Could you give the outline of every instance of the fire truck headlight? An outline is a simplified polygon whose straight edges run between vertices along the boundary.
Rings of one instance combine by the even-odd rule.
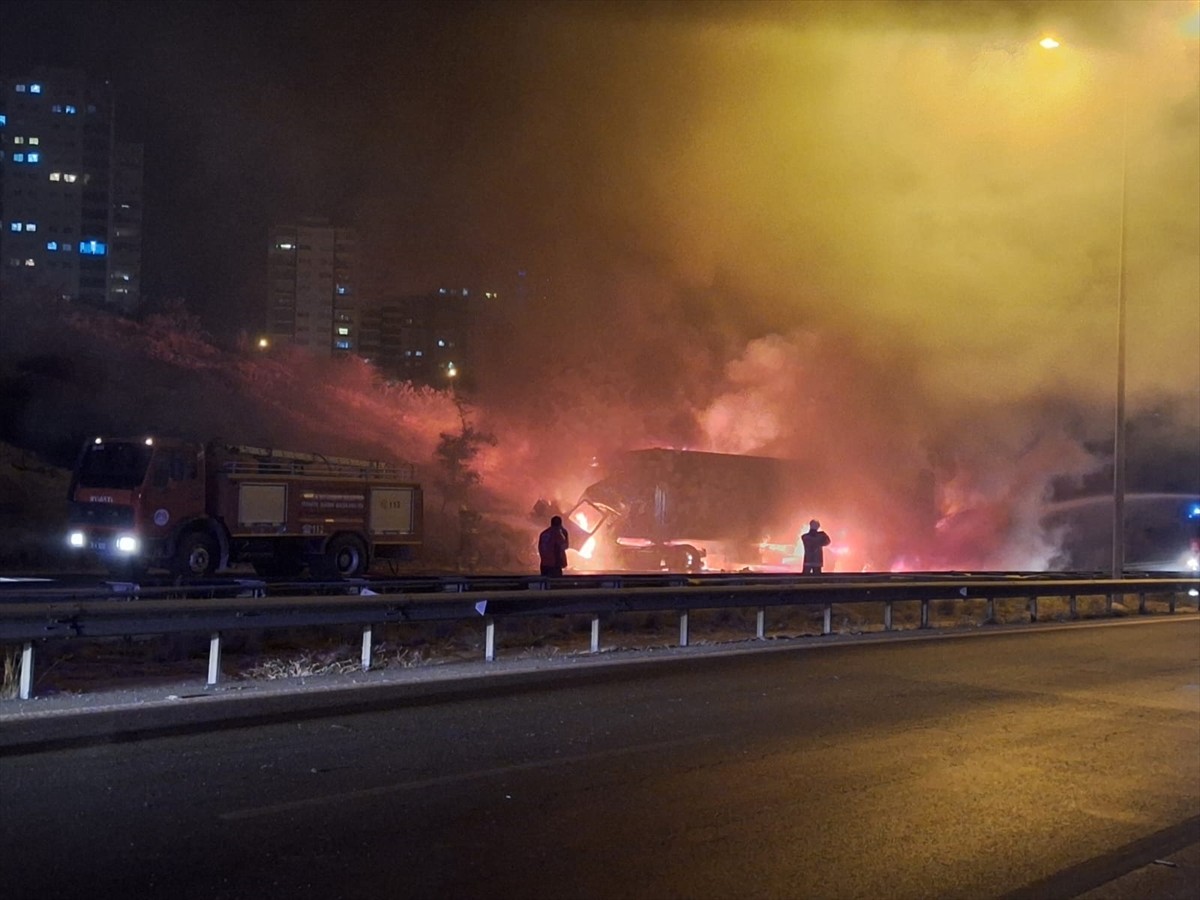
[[[76,548],[80,548],[84,547],[86,542],[84,533],[80,531],[74,531],[69,534],[68,541],[70,546]]]
[[[132,554],[137,552],[138,548],[138,541],[136,537],[127,535],[123,535],[117,538],[115,546],[119,552]]]

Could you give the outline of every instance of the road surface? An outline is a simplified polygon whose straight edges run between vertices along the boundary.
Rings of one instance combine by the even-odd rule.
[[[882,898],[1069,897],[1098,888],[1122,873],[1200,841],[1200,619],[1086,624],[1026,632],[716,657],[677,658],[494,695],[404,703],[372,712],[0,757],[0,880],[3,896],[60,898],[108,896],[194,898]],[[1195,869],[1171,873],[1176,889],[1200,888]]]

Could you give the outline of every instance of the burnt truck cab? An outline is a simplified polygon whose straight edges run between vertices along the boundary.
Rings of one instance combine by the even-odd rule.
[[[625,505],[611,506],[585,497],[575,505],[565,519],[572,549],[585,561],[587,568],[607,570],[698,573],[705,570],[707,550],[690,540],[658,539],[623,534],[624,526],[628,521],[629,511]]]
[[[82,449],[69,489],[69,546],[93,554],[113,573],[132,576],[150,568],[163,568],[183,577],[201,577],[238,562],[250,563],[260,575],[296,576],[306,567],[317,577],[356,577],[364,574],[374,558],[409,559],[420,542],[423,523],[421,490],[412,467],[293,451],[147,437],[89,440]]]

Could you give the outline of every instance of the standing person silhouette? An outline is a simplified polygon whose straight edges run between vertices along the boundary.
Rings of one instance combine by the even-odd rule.
[[[823,565],[823,547],[830,545],[830,538],[826,533],[820,530],[820,522],[814,518],[809,524],[809,531],[802,534],[801,539],[804,547],[803,564],[803,574],[821,574]]]
[[[563,526],[561,516],[556,515],[551,518],[549,527],[540,533],[538,541],[538,548],[540,560],[540,575],[545,576],[561,576],[567,564],[566,551],[569,546],[569,535]]]

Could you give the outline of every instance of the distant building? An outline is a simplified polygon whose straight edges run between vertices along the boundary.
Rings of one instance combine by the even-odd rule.
[[[37,68],[27,76],[5,79],[0,90],[0,292],[6,298],[77,301],[126,313],[135,312],[141,300],[142,147],[115,141],[113,92],[109,83],[89,81],[81,70]]]
[[[143,166],[143,150],[141,145],[118,142],[114,145],[112,173],[108,290],[109,304],[126,311],[132,311],[139,304],[141,296],[141,257]]]
[[[426,294],[386,297],[381,299],[371,312],[372,326],[379,333],[373,362],[389,377],[437,387],[446,387],[454,383],[472,383],[475,377],[472,346],[477,337],[482,305],[495,298],[495,293],[453,288],[440,288]]]
[[[332,226],[322,220],[304,220],[300,224],[277,226],[271,229],[268,251],[269,282],[266,317],[266,335],[272,343],[303,347],[321,355],[360,355],[361,315],[357,236],[353,229]]]

